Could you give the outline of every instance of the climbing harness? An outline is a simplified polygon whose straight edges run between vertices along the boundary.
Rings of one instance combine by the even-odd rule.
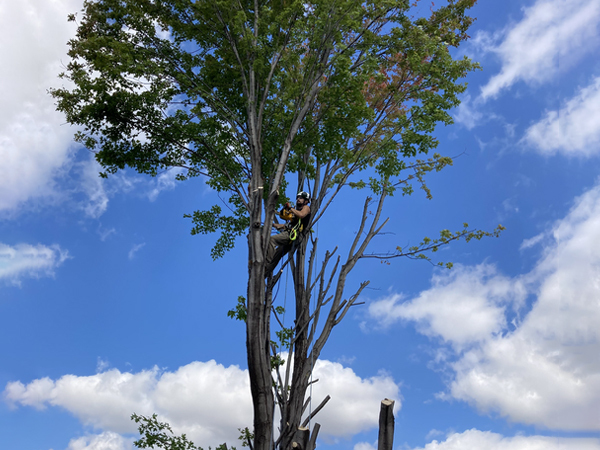
[[[298,233],[302,231],[303,229],[302,222],[300,219],[297,224],[292,227],[289,231],[289,237],[290,241],[294,241],[298,238]]]

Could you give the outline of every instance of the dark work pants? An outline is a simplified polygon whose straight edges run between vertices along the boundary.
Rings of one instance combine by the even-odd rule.
[[[273,271],[281,259],[291,248],[292,242],[288,230],[285,230],[275,235],[271,236],[267,253],[266,262],[267,262],[266,269],[266,273],[269,273]]]

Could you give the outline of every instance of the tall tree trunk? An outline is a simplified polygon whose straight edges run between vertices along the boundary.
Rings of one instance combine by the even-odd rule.
[[[247,339],[248,366],[254,410],[254,432],[255,436],[254,445],[255,450],[271,450],[272,446],[273,414],[274,402],[270,369],[269,336],[269,321],[265,319],[267,304],[265,296],[263,270],[262,264],[254,262],[251,267],[248,288]]]
[[[265,258],[266,247],[265,236],[269,236],[261,225],[263,198],[262,176],[258,167],[252,178],[249,189],[250,199],[250,229],[248,241],[249,269],[247,296],[246,342],[249,374],[254,413],[254,450],[272,450],[273,444],[273,424],[274,398],[272,388],[272,383],[270,357],[270,298],[266,295],[264,278]]]

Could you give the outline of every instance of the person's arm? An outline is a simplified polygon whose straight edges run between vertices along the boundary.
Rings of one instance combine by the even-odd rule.
[[[273,225],[272,225],[275,229],[280,230],[285,228],[285,224],[273,223]]]
[[[291,211],[297,218],[302,219],[306,217],[310,212],[310,208],[309,205],[304,205],[301,210],[297,210],[293,208],[291,208]]]

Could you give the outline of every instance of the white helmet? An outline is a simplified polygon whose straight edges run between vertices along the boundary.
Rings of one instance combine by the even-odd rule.
[[[303,198],[308,202],[310,202],[310,196],[307,192],[303,191],[301,191],[297,194],[297,198]]]

